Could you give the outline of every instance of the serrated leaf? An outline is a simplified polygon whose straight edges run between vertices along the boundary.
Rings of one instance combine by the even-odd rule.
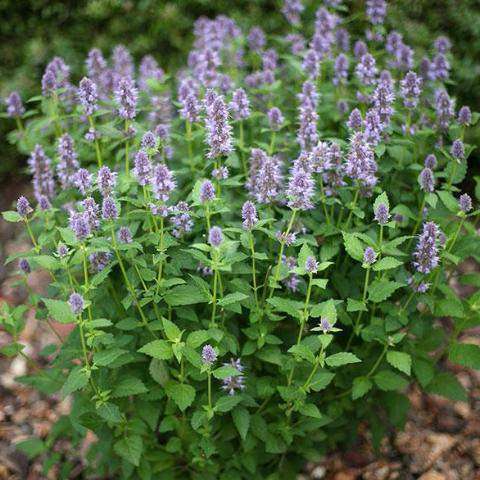
[[[165,333],[165,334],[170,341],[176,341],[180,340],[181,336],[181,332],[179,328],[172,322],[171,321],[164,318],[163,321],[163,325]]]
[[[387,362],[395,368],[408,375],[412,374],[411,373],[411,369],[412,361],[411,357],[408,353],[390,350],[389,349],[386,356]]]
[[[364,249],[364,244],[360,241],[358,237],[353,234],[345,232],[342,232],[344,243],[345,249],[348,254],[354,259],[358,261],[363,261]]]
[[[122,349],[116,348],[95,352],[93,358],[95,365],[100,366],[107,366],[112,363],[120,356],[128,351]]]
[[[454,375],[448,372],[444,372],[436,375],[432,381],[429,384],[426,389],[430,393],[436,394],[455,401],[466,401],[468,397],[466,392],[464,388],[457,379]]]
[[[357,356],[350,352],[341,352],[328,356],[325,360],[326,364],[332,367],[336,367],[348,364],[357,363],[362,362]]]
[[[458,202],[455,198],[450,192],[440,190],[436,192],[437,194],[440,198],[442,202],[449,211],[455,213],[459,211],[459,207]]]
[[[175,402],[175,403],[180,409],[182,411],[186,410],[193,402],[195,398],[196,393],[194,388],[190,385],[173,382],[168,382],[165,387],[165,390],[168,397]]]
[[[373,385],[369,378],[365,377],[356,377],[353,382],[352,391],[352,399],[355,400],[362,397],[371,389]]]
[[[347,312],[367,311],[368,310],[364,302],[350,298],[348,298],[347,301]]]
[[[171,306],[191,305],[199,303],[204,303],[209,301],[209,297],[201,290],[195,285],[189,284],[177,286],[168,291],[164,296],[165,301]]]
[[[186,341],[187,345],[192,347],[193,348],[197,348],[204,343],[210,338],[209,332],[205,330],[200,330],[192,332],[188,335],[188,336]]]
[[[146,387],[143,382],[139,379],[134,377],[127,377],[119,381],[114,390],[112,395],[114,398],[140,394],[145,393],[148,391]]]
[[[218,379],[224,379],[228,377],[237,376],[241,374],[242,373],[232,366],[228,365],[224,365],[216,369],[212,372],[214,377]]]
[[[110,402],[106,402],[101,405],[97,408],[97,414],[105,420],[112,423],[120,423],[122,420],[122,416],[119,408],[117,405]]]
[[[43,298],[42,300],[46,306],[50,316],[60,323],[74,323],[76,320],[70,306],[67,302],[53,299]]]
[[[22,221],[22,217],[18,212],[14,211],[5,211],[1,213],[5,221],[10,222],[16,223]]]
[[[143,443],[141,435],[130,435],[127,437],[123,438],[114,444],[114,451],[120,456],[132,464],[138,467],[140,463],[141,455],[143,451]]]
[[[233,409],[236,405],[241,402],[242,398],[243,397],[236,395],[232,395],[234,396],[223,396],[218,399],[216,403],[214,408],[216,411],[224,413],[229,411]]]
[[[463,305],[460,299],[453,297],[446,299],[441,299],[435,303],[435,316],[449,316],[459,318],[461,318],[465,316]]]
[[[393,257],[383,257],[373,265],[373,270],[376,271],[381,271],[396,268],[403,264],[404,263],[400,261]]]
[[[402,284],[394,281],[385,280],[381,279],[375,279],[370,285],[368,289],[369,295],[369,300],[375,303],[379,303],[385,300],[391,296],[397,289],[403,286]]]
[[[159,340],[155,340],[150,342],[139,349],[138,352],[143,353],[157,359],[162,360],[168,360],[172,358],[173,354],[172,348],[170,343],[165,340]]]
[[[299,345],[293,345],[288,351],[288,352],[293,354],[293,355],[309,362],[313,364],[315,361],[315,357],[311,350],[307,346],[302,344],[297,344]]]
[[[324,302],[319,303],[313,306],[309,315],[314,318],[322,317],[327,319],[331,325],[335,324],[337,320],[337,315],[336,308],[334,300],[331,299]]]
[[[88,383],[88,377],[86,373],[81,366],[76,366],[78,367],[73,368],[69,374],[65,383],[62,388],[64,396],[66,396],[72,393],[85,387]]]
[[[269,304],[273,306],[276,311],[286,313],[296,318],[300,318],[301,311],[304,306],[302,302],[291,300],[279,297],[274,297],[267,300]]]
[[[240,292],[236,292],[227,295],[220,300],[218,301],[218,305],[222,306],[226,306],[231,304],[238,303],[248,298],[248,295],[244,294]]]
[[[460,343],[454,343],[451,347],[449,353],[449,360],[454,363],[467,367],[467,368],[480,369],[480,347],[474,344]]]
[[[398,390],[406,388],[408,385],[408,381],[401,376],[389,370],[383,370],[374,375],[374,380],[377,385],[381,390],[388,391]]]
[[[233,410],[231,414],[234,423],[242,439],[245,440],[250,426],[250,414],[247,409],[242,407],[238,407]]]
[[[152,359],[149,366],[149,372],[152,377],[156,382],[162,386],[165,386],[169,382],[170,378],[168,369],[164,361],[153,358]]]
[[[303,415],[310,417],[319,419],[323,418],[323,417],[318,408],[315,404],[310,403],[306,403],[300,407],[299,412]]]
[[[330,372],[318,372],[313,378],[309,386],[309,389],[317,392],[322,390],[326,388],[331,382],[335,376],[335,374]]]
[[[375,213],[381,203],[387,206],[388,210],[390,210],[390,206],[388,197],[386,193],[384,191],[383,193],[377,196],[374,202],[373,209],[373,210]]]

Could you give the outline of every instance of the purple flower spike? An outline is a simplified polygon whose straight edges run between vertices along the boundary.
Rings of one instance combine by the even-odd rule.
[[[233,113],[234,120],[242,120],[248,118],[250,115],[250,103],[248,98],[245,92],[241,87],[233,92],[232,99],[230,103],[230,109]]]
[[[358,131],[362,128],[363,122],[362,116],[360,110],[356,107],[350,114],[349,118],[346,124],[349,129],[354,131]]]
[[[440,36],[434,41],[434,46],[437,52],[443,54],[447,54],[451,48],[451,43],[448,37],[444,36]]]
[[[59,138],[57,150],[59,161],[57,167],[57,172],[62,188],[66,189],[74,185],[74,176],[77,172],[79,168],[79,163],[77,158],[77,154],[75,150],[73,138],[67,133],[66,133]]]
[[[243,227],[247,230],[251,230],[255,226],[258,221],[257,211],[255,205],[250,201],[246,201],[242,207],[242,213]]]
[[[154,169],[151,183],[153,192],[156,199],[165,202],[169,199],[171,193],[176,187],[176,183],[173,174],[165,164],[159,164]]]
[[[386,14],[387,6],[387,2],[384,0],[366,0],[366,13],[368,18],[373,25],[378,25],[383,24]]]
[[[233,360],[233,357],[229,363],[224,363],[225,366],[232,366],[240,372],[240,375],[226,377],[223,381],[222,389],[228,392],[229,396],[233,396],[237,390],[243,391],[246,387],[245,382],[245,378],[243,373],[244,369],[240,359]]]
[[[74,212],[70,215],[69,222],[69,226],[73,231],[77,239],[82,241],[90,235],[91,231],[89,220],[87,216],[84,212],[80,213],[81,212]]]
[[[23,259],[23,258],[19,260],[19,268],[23,273],[27,274],[31,273],[31,268],[29,263],[27,259]]]
[[[312,198],[314,194],[314,181],[310,172],[308,172],[301,168],[294,168],[292,170],[290,179],[287,190],[288,204],[289,208],[300,210],[308,210],[313,208]]]
[[[408,72],[400,83],[403,100],[405,107],[410,108],[414,108],[417,106],[419,97],[420,97],[422,84],[422,79],[413,71]]]
[[[265,46],[266,42],[265,34],[261,28],[257,27],[253,27],[250,31],[247,38],[249,46],[251,50],[257,52],[261,52]]]
[[[445,131],[448,129],[450,122],[454,115],[454,102],[450,98],[447,92],[442,89],[440,89],[435,92],[435,106],[437,118],[437,123],[441,131]]]
[[[334,65],[334,75],[333,84],[336,85],[343,84],[347,83],[349,62],[347,57],[342,53],[336,57]]]
[[[436,168],[437,164],[437,160],[434,154],[428,154],[424,161],[424,165],[425,167],[431,169],[429,170],[433,170]]]
[[[463,142],[459,139],[456,139],[453,143],[451,149],[451,153],[454,158],[458,160],[464,159],[465,157],[465,151]]]
[[[123,119],[128,120],[132,120],[136,117],[136,112],[138,92],[134,85],[133,81],[129,76],[121,78],[115,91],[115,100],[118,106],[118,115]]]
[[[57,248],[57,253],[60,258],[63,258],[67,256],[69,252],[68,247],[64,244],[59,244]]]
[[[213,159],[222,156],[226,156],[233,150],[232,141],[232,129],[228,121],[228,110],[223,97],[215,94],[213,101],[207,109],[206,125],[207,131],[207,143],[209,147],[208,158]]]
[[[134,166],[133,173],[136,178],[138,182],[141,186],[145,186],[151,182],[152,166],[147,153],[143,150],[141,150],[136,153],[134,161]]]
[[[33,181],[34,193],[38,203],[43,196],[50,200],[54,197],[54,182],[53,173],[51,169],[51,160],[46,156],[42,147],[37,144],[32,152],[28,161],[30,171],[33,175]]]
[[[210,229],[209,234],[208,240],[209,244],[213,247],[219,247],[223,241],[223,236],[222,229],[219,227],[215,226]]]
[[[141,148],[144,149],[148,149],[153,150],[157,148],[158,140],[157,136],[152,132],[151,131],[147,131],[143,136],[141,142]]]
[[[134,74],[134,65],[132,57],[128,49],[123,45],[117,45],[113,50],[112,57],[113,69],[115,73],[118,77],[133,78]]]
[[[367,53],[361,57],[360,61],[357,65],[355,71],[357,78],[365,85],[373,85],[378,71],[376,67],[376,63],[374,58],[371,54]]]
[[[119,214],[116,203],[115,202],[113,198],[108,196],[103,199],[102,208],[102,218],[105,220],[115,220],[118,218]]]
[[[98,101],[97,86],[93,81],[86,77],[84,77],[80,82],[79,87],[77,93],[78,99],[85,112],[85,115],[89,116],[93,114],[98,108]]]
[[[312,274],[317,273],[319,266],[319,264],[313,256],[308,256],[305,262],[305,269],[307,273]]]
[[[272,107],[267,113],[270,128],[272,131],[276,131],[280,130],[285,120],[280,109],[276,107]]]
[[[85,304],[84,306],[84,301],[83,297],[79,294],[75,292],[70,295],[68,303],[69,303],[71,310],[74,315],[79,315],[83,311]]]
[[[100,224],[98,218],[100,209],[98,205],[92,197],[86,197],[81,203],[84,212],[84,216],[88,222],[90,230],[95,230],[99,228]]]
[[[458,113],[458,123],[463,126],[465,126],[470,125],[472,118],[471,109],[467,106],[462,106]]]
[[[363,262],[364,264],[369,265],[373,264],[375,262],[376,258],[376,254],[372,247],[366,247],[364,251]]]
[[[390,119],[394,112],[393,105],[395,98],[392,82],[388,81],[381,81],[377,86],[372,96],[373,104],[377,111],[380,117],[380,120],[385,127],[389,126]]]
[[[23,196],[20,196],[17,201],[17,211],[19,215],[25,218],[29,214],[33,211],[27,198]]]
[[[380,225],[384,225],[388,223],[389,217],[390,219],[389,209],[387,205],[383,203],[380,203],[375,211],[375,219]]]
[[[434,190],[435,180],[433,172],[430,168],[425,167],[421,172],[419,176],[419,180],[420,186],[423,191],[428,193],[432,193]]]
[[[103,270],[110,262],[112,257],[112,254],[108,252],[95,252],[89,256],[89,260],[91,268],[94,272],[99,272]]]
[[[201,203],[206,203],[215,199],[215,189],[211,181],[207,180],[206,180],[201,184],[200,189],[199,197]]]
[[[304,10],[304,6],[300,0],[284,0],[281,10],[282,13],[290,24],[295,26],[300,24],[300,16],[303,10]]]
[[[104,166],[99,169],[97,176],[97,185],[103,197],[110,196],[114,189],[116,184],[116,173],[112,172],[108,166]]]
[[[207,344],[203,347],[202,352],[202,360],[203,364],[207,366],[212,366],[210,365],[214,364],[217,359],[217,354],[215,350],[211,345]]]
[[[372,148],[366,142],[364,134],[360,132],[357,132],[351,137],[349,150],[345,167],[345,172],[352,180],[356,180],[365,187],[370,188],[376,184],[377,180],[376,178],[377,166]]]
[[[422,232],[419,237],[415,251],[413,254],[413,265],[416,270],[421,273],[426,274],[430,273],[433,269],[437,267],[439,260],[437,243],[439,235],[439,228],[434,222],[428,222],[424,223]]]
[[[461,211],[465,213],[469,212],[473,207],[472,206],[472,200],[470,196],[468,194],[464,193],[459,198],[459,206]]]
[[[25,113],[25,109],[22,103],[21,96],[15,91],[10,93],[10,95],[6,98],[7,112],[8,116],[12,118],[21,117]]]
[[[124,226],[119,229],[119,230],[117,234],[118,241],[123,244],[128,244],[132,243],[132,234],[129,228]]]

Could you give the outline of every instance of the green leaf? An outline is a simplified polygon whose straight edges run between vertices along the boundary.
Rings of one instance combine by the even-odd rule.
[[[319,278],[317,279],[313,279],[312,282],[312,286],[315,286],[321,289],[325,289],[328,283],[328,279]]]
[[[373,270],[376,271],[381,271],[396,268],[403,264],[404,263],[400,261],[393,257],[385,257],[383,258],[382,258],[373,265]]]
[[[164,296],[165,301],[171,306],[189,305],[208,302],[209,298],[203,290],[199,289],[197,285],[187,284],[177,286],[168,291]]]
[[[40,439],[32,437],[32,438],[27,439],[14,444],[16,448],[25,454],[30,460],[38,456],[44,452],[47,448],[46,444]]]
[[[441,190],[436,192],[445,206],[450,212],[455,213],[459,211],[459,207],[458,202],[452,194],[446,191],[441,191]]]
[[[175,402],[182,412],[192,404],[195,398],[196,393],[194,388],[190,385],[173,382],[168,382],[165,387],[165,390],[168,397]]]
[[[345,232],[342,232],[344,243],[345,249],[348,254],[354,259],[358,261],[363,261],[364,250],[364,246],[362,242],[358,238],[358,237],[353,234]]]
[[[108,422],[115,423],[120,423],[122,420],[122,416],[119,407],[115,404],[107,402],[99,406],[97,410],[98,415]]]
[[[301,313],[300,313],[304,305],[300,302],[279,297],[274,297],[267,300],[269,304],[270,304],[274,307],[276,311],[286,313],[296,318],[300,318]]]
[[[454,363],[470,368],[480,370],[480,347],[474,344],[460,343],[454,343],[451,347],[449,353],[449,360]]]
[[[164,318],[163,321],[164,330],[166,335],[169,341],[175,341],[173,342],[180,340],[182,334],[179,328],[172,322],[171,321]]]
[[[310,417],[319,419],[323,418],[323,417],[318,408],[315,404],[309,403],[302,405],[299,410],[299,412],[303,415]]]
[[[213,376],[218,379],[224,379],[228,377],[237,376],[241,374],[237,369],[232,366],[228,365],[224,365],[224,366],[218,368],[213,371]]]
[[[210,336],[207,330],[199,330],[197,331],[191,332],[188,336],[186,341],[187,345],[193,348],[197,348],[204,343],[210,338]]]
[[[367,311],[368,310],[364,302],[350,298],[347,298],[347,312]]]
[[[76,320],[70,306],[67,302],[53,299],[43,298],[42,300],[45,304],[51,317],[60,323],[74,323]]]
[[[128,377],[122,379],[116,386],[114,390],[112,395],[114,398],[140,394],[145,393],[148,391],[146,387],[143,382],[139,379],[135,377]]]
[[[98,366],[107,366],[112,363],[120,356],[128,351],[122,349],[116,348],[95,352],[93,358],[94,364]]]
[[[387,352],[386,358],[388,363],[402,372],[408,375],[411,375],[411,370],[412,360],[410,355],[404,352],[396,351],[392,351]]]
[[[242,439],[245,440],[250,426],[250,414],[247,409],[243,407],[239,407],[234,409],[231,414],[235,425]]]
[[[288,351],[288,352],[293,354],[293,355],[309,362],[313,364],[315,361],[315,357],[311,350],[307,346],[302,344],[297,344],[299,345],[293,345]]]
[[[390,210],[390,206],[388,197],[386,193],[384,191],[383,193],[377,196],[374,202],[373,209],[373,210],[375,213],[381,203],[387,206],[388,210]]]
[[[306,268],[305,267],[305,263],[307,258],[310,256],[314,257],[314,255],[307,243],[304,243],[301,248],[298,257],[298,266],[302,269]]]
[[[335,324],[337,320],[337,315],[336,308],[334,300],[331,299],[324,302],[314,305],[311,310],[310,316],[314,318],[322,317],[327,319],[331,325]]]
[[[170,343],[165,340],[154,340],[145,345],[138,350],[138,352],[143,353],[157,359],[162,360],[168,360],[172,358],[173,354],[172,348]]]
[[[455,401],[467,401],[468,396],[464,388],[457,379],[454,375],[448,372],[444,372],[436,375],[432,381],[429,384],[426,389],[430,393],[436,394]]]
[[[309,389],[317,392],[322,390],[326,388],[331,382],[335,376],[335,374],[330,372],[318,372],[313,378],[310,384]]]
[[[332,367],[336,367],[341,366],[347,364],[357,363],[362,362],[357,356],[350,352],[340,352],[329,356],[325,360],[326,364]]]
[[[408,386],[408,381],[401,376],[389,370],[382,370],[375,375],[374,380],[377,385],[381,390],[388,391],[404,389]]]
[[[440,300],[435,303],[435,316],[448,316],[452,317],[461,318],[465,316],[463,305],[460,299],[453,297],[448,298]]]
[[[14,211],[5,211],[1,213],[5,221],[14,223],[22,221],[22,217],[18,212]]]
[[[355,400],[362,397],[371,389],[373,385],[369,378],[365,377],[356,377],[353,382],[352,391],[352,399]]]
[[[243,397],[236,395],[232,395],[234,396],[223,396],[218,399],[214,407],[215,411],[222,412],[227,412],[231,410],[235,407],[241,402],[242,398]]]
[[[81,366],[76,366],[78,367],[73,368],[70,373],[65,383],[62,388],[64,396],[66,396],[74,392],[83,388],[87,385],[88,381],[88,377],[86,373]]]
[[[114,444],[114,450],[118,455],[137,467],[139,466],[140,462],[141,455],[143,451],[143,443],[141,435],[130,435],[127,437],[123,438]]]
[[[149,366],[149,372],[151,376],[156,382],[162,386],[165,386],[169,382],[170,378],[168,369],[164,361],[153,358],[152,359]]]
[[[238,303],[248,298],[248,295],[244,294],[240,292],[236,292],[227,295],[220,300],[218,301],[218,305],[222,306],[226,306],[231,304]]]
[[[379,279],[377,279],[372,282],[368,288],[369,296],[369,300],[375,303],[379,303],[385,300],[391,296],[397,289],[403,286],[402,284],[397,282]]]

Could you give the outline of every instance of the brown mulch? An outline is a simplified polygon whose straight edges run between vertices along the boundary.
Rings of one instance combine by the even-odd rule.
[[[428,396],[415,387],[411,388],[408,394],[411,404],[411,408],[405,429],[383,442],[380,453],[374,451],[366,428],[354,450],[331,453],[321,464],[307,465],[306,470],[298,479],[351,480],[480,480],[480,372],[467,370],[453,365],[445,366],[454,373],[470,394],[467,402],[452,402],[437,396]],[[69,411],[69,401],[57,397],[49,398],[15,381],[16,377],[27,373],[32,370],[23,357],[19,356],[14,359],[0,358],[0,480],[19,480],[56,479],[60,477],[56,467],[52,468],[47,476],[42,474],[42,459],[31,460],[15,446],[18,442],[34,436],[45,438],[57,419]],[[30,310],[26,327],[21,339],[30,357],[37,359],[42,348],[57,341],[52,332],[34,318],[34,313]],[[0,301],[18,304],[25,301],[26,291],[20,286],[16,286],[15,266],[7,268],[0,266]],[[0,265],[3,265],[5,256],[28,247],[14,225],[0,221],[0,243],[3,248],[0,254]],[[74,457],[67,441],[58,441],[52,449],[77,464],[69,478],[81,478],[81,459]],[[40,292],[47,279],[42,274],[33,273],[29,279],[30,288]],[[469,332],[466,342],[480,344],[480,332]],[[7,334],[0,330],[0,347],[8,341]],[[60,334],[66,334],[61,325],[57,325]]]

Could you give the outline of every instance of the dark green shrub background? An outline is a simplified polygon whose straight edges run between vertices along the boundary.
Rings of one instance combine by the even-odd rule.
[[[169,1],[147,0],[96,0],[68,2],[41,0],[0,0],[0,15],[2,19],[0,30],[0,93],[3,98],[12,89],[20,90],[23,99],[37,93],[44,67],[54,55],[61,55],[72,67],[75,78],[83,72],[83,62],[89,49],[95,46],[101,48],[106,55],[116,43],[125,43],[137,59],[146,53],[152,53],[164,68],[171,70],[183,64],[191,42],[191,30],[194,20],[202,15],[212,16],[221,13],[231,16],[245,27],[257,23],[268,32],[280,32],[288,27],[280,12],[281,0],[185,0]],[[388,25],[404,33],[407,42],[427,49],[438,34],[447,34],[452,41],[455,59],[451,73],[456,83],[452,87],[452,92],[458,99],[458,105],[468,104],[474,107],[480,103],[480,89],[477,84],[480,73],[480,5],[478,0],[396,0],[389,2]],[[12,148],[5,148],[0,168],[0,175],[13,168],[18,171],[19,159]],[[306,7],[305,15],[312,15],[321,1],[303,0]],[[12,126],[9,121],[2,121],[0,131],[3,137]],[[480,133],[478,129],[471,134],[477,137],[468,139],[469,143],[478,143]],[[364,1],[354,0],[355,10],[364,10]],[[478,164],[478,152],[472,158]]]

